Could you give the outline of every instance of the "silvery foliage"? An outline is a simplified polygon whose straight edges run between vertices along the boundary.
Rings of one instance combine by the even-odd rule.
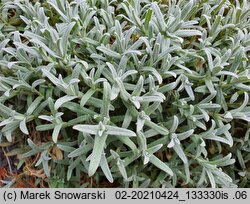
[[[159,3],[148,0],[99,0],[53,0],[32,2],[25,0],[5,1],[1,4],[0,45],[0,114],[1,140],[15,141],[28,137],[29,149],[23,154],[23,158],[39,154],[40,158],[36,165],[43,170],[49,178],[61,178],[70,181],[75,186],[79,185],[80,175],[84,173],[94,177],[97,181],[106,177],[109,182],[120,182],[120,186],[131,187],[174,187],[178,186],[201,187],[222,187],[249,186],[250,141],[249,136],[250,108],[249,103],[250,83],[249,55],[250,47],[250,5],[248,1],[211,0],[201,1],[170,0]],[[38,143],[33,140],[29,128],[30,123],[35,124],[37,133],[49,132],[49,137]],[[63,154],[63,159],[57,160],[52,158],[50,150],[56,146]],[[11,16],[9,11],[14,11],[15,15]]]

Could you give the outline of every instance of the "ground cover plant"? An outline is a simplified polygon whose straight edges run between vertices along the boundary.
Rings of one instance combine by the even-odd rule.
[[[249,138],[250,107],[249,103],[250,83],[250,3],[246,0],[164,0],[160,1],[140,0],[51,0],[45,1],[11,0],[1,0],[0,5],[0,143],[1,148],[0,161],[0,185],[26,187],[78,187],[250,187],[250,142]],[[6,180],[6,173],[10,178]]]

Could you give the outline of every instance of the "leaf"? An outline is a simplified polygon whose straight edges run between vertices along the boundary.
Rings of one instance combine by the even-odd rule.
[[[44,75],[49,78],[52,83],[57,86],[61,86],[64,90],[64,88],[61,84],[61,81],[52,74],[47,70],[45,69],[41,69]]]
[[[113,183],[114,181],[114,180],[111,173],[109,166],[107,162],[107,160],[104,153],[103,155],[102,153],[102,158],[100,162],[100,166],[104,174],[110,183]]]
[[[182,145],[177,144],[176,143],[173,147],[174,150],[181,159],[183,162],[184,163],[186,164],[188,162],[187,159],[187,158],[181,146]]]
[[[194,2],[195,1],[191,0],[189,1],[188,1],[186,5],[185,5],[181,11],[181,19],[185,20],[183,21],[187,20],[188,15],[189,17],[190,12],[194,6]]]
[[[137,74],[139,72],[135,70],[129,70],[125,72],[121,77],[122,81],[124,81],[128,76]]]
[[[10,40],[11,39],[6,39],[0,42],[0,57],[2,54],[2,49],[5,48],[5,47],[8,43]]]
[[[126,170],[124,165],[124,161],[119,158],[117,160],[117,165],[120,172],[124,179],[127,180],[128,179]]]
[[[52,0],[49,0],[48,3],[59,13],[63,20],[66,20],[64,21],[69,22],[69,18],[62,12],[58,6],[54,4]]]
[[[221,71],[219,72],[215,75],[220,76],[220,75],[231,76],[237,78],[238,78],[238,75],[232,72],[228,71]]]
[[[14,120],[11,118],[7,118],[9,119],[4,120],[0,123],[0,127],[4,126],[8,124],[11,124]]]
[[[155,76],[158,81],[159,85],[160,83],[161,85],[163,80],[161,75],[160,74],[155,68],[151,67],[144,67],[140,70],[142,71],[149,72]]]
[[[101,137],[97,135],[95,137],[94,145],[92,153],[92,157],[90,163],[88,173],[89,176],[93,176],[95,173],[99,165],[101,160],[102,152],[104,151],[105,143],[105,142],[107,138],[107,134],[105,134],[101,136]]]
[[[33,48],[23,44],[23,43],[18,42],[14,42],[13,41],[14,45],[18,46],[18,47],[23,49],[23,50],[37,58],[41,58],[41,56],[37,50]]]
[[[111,63],[107,62],[106,63],[106,64],[111,72],[113,77],[113,78],[117,78],[118,76],[115,68]]]
[[[140,96],[140,95],[143,90],[144,79],[143,76],[140,76],[137,83],[135,88],[132,93],[133,96]]]
[[[107,56],[112,57],[116,59],[120,59],[121,57],[122,56],[118,53],[113,51],[102,44],[102,45],[97,47],[96,49],[102,52],[107,55]]]
[[[137,150],[137,148],[134,142],[128,137],[118,137],[118,141],[119,140],[126,145],[134,152],[138,151]]]
[[[214,66],[212,56],[210,50],[208,48],[204,48],[204,50],[207,56],[208,62],[208,66],[211,72],[214,68]]]
[[[163,146],[163,144],[159,144],[157,145],[156,145],[147,149],[147,152],[150,154],[152,154],[159,151]]]
[[[192,129],[185,132],[176,134],[178,135],[177,136],[180,141],[186,139],[191,136],[194,132],[194,129]]]
[[[155,96],[146,96],[140,97],[143,99],[140,101],[145,102],[154,102],[158,101],[159,102],[163,102],[165,98],[162,97],[157,95],[153,95]]]
[[[162,13],[159,7],[156,2],[153,2],[152,5],[152,10],[153,10],[157,20],[157,22],[159,25],[159,27],[161,31],[165,31],[166,27],[165,21]]]
[[[82,98],[80,102],[80,106],[82,106],[82,108],[91,97],[95,92],[95,90],[93,89],[89,89],[82,97]]]
[[[68,156],[69,158],[78,157],[87,153],[92,147],[92,145],[85,145],[81,146],[79,148],[75,149],[72,151],[71,150],[69,155],[68,153]],[[68,150],[70,149],[65,149]]]
[[[117,83],[114,83],[111,90],[111,95],[110,100],[112,100],[116,99],[120,91],[119,87]]]
[[[145,124],[153,129],[157,132],[163,135],[168,135],[169,133],[169,132],[166,128],[162,127],[161,126],[154,123],[148,120],[147,121],[146,119]]]
[[[179,122],[179,121],[178,117],[174,115],[173,120],[172,126],[171,127],[170,132],[175,132],[178,126]]]
[[[189,30],[187,29],[183,30],[179,29],[181,30],[177,30],[174,34],[179,37],[189,37],[196,36],[200,36],[203,34],[198,30]]]
[[[217,109],[222,107],[218,104],[207,103],[203,103],[198,105],[200,107],[198,108],[205,109]]]
[[[144,119],[139,116],[137,117],[136,128],[136,132],[138,132],[142,130],[144,125],[145,119]]]
[[[206,85],[211,94],[217,93],[215,89],[214,90],[214,85],[212,81],[211,80],[207,80],[206,78],[205,83]],[[213,66],[211,63],[211,68],[212,70]]]
[[[20,121],[14,121],[8,124],[4,127],[1,129],[1,133],[5,133],[6,138],[8,136],[6,135],[11,136],[12,132],[17,129],[20,125]]]
[[[31,39],[30,42],[31,42],[38,45],[42,48],[52,56],[56,58],[60,58],[57,54],[48,47],[42,42],[36,39]]]
[[[63,104],[67,102],[71,101],[77,98],[77,96],[71,96],[65,95],[67,96],[64,96],[56,100],[54,107],[55,111],[56,110],[62,106],[62,104]]]
[[[49,164],[47,160],[43,160],[42,163],[44,172],[46,175],[46,176],[50,177],[50,175]]]
[[[69,36],[70,33],[75,24],[75,22],[72,22],[66,25],[65,26],[65,27],[62,32],[63,32],[62,39],[60,40],[60,44],[62,55],[63,57],[67,52],[67,44]]]
[[[72,152],[76,149],[74,148],[66,145],[58,144],[57,142],[57,147],[61,150],[69,153],[70,152]],[[70,154],[67,156],[70,157],[72,156],[69,156]]]
[[[31,115],[41,102],[44,98],[45,97],[39,96],[30,104],[30,105],[26,112],[27,115]]]
[[[157,56],[156,62],[158,62],[165,59],[168,55],[170,53],[180,49],[180,48],[176,46],[171,46],[173,47],[170,47],[166,49]]]
[[[214,177],[210,169],[205,168],[205,170],[207,174],[210,181],[211,187],[214,188],[216,187],[216,185]]]
[[[232,146],[232,145],[231,141],[228,140],[222,137],[217,136],[213,134],[214,135],[208,136],[210,137],[206,136],[208,137],[203,137],[203,139],[207,139],[216,141],[224,143],[229,145]]]
[[[237,150],[236,155],[237,155],[237,159],[242,169],[245,169],[246,168],[244,159],[243,158],[242,154],[240,150]]]
[[[116,127],[114,126],[106,125],[107,130],[107,134],[111,135],[124,136],[132,137],[136,136],[136,132],[135,134],[133,131],[123,128]]]
[[[77,164],[78,166],[81,161],[81,158],[79,157],[76,159],[69,165],[67,173],[67,180],[69,181],[72,175],[72,171],[77,167]]]
[[[192,101],[196,100],[195,99],[194,93],[191,87],[192,86],[187,85],[183,86],[185,87],[185,89],[189,96]]]
[[[39,150],[40,148],[36,145],[34,144],[32,140],[28,138],[27,143],[28,141],[28,145],[33,149],[35,149]]]
[[[58,138],[60,130],[61,130],[62,126],[62,124],[57,124],[54,128],[53,130],[52,137],[54,143],[57,143]]]
[[[111,96],[111,87],[109,83],[108,82],[104,82],[103,85],[103,104],[101,110],[101,115],[102,113],[103,117],[107,117],[108,119],[109,115],[110,104]]]
[[[148,10],[145,16],[145,20],[144,24],[145,30],[148,30],[150,21],[151,21],[152,13],[153,13],[151,9],[148,9]]]
[[[77,130],[84,133],[93,134],[93,135],[97,134],[97,131],[99,127],[98,125],[76,125],[72,127],[74,128],[73,129]]]
[[[155,156],[154,155],[150,155],[149,159],[151,163],[168,174],[171,176],[172,176],[174,175],[172,170],[170,169],[166,163],[164,163],[159,159]]]
[[[44,131],[54,129],[55,125],[56,124],[46,124],[44,125],[40,125],[36,126],[36,130],[39,131]]]
[[[76,124],[83,123],[81,122],[88,121],[90,117],[87,115],[83,115],[81,116],[80,116],[71,120],[67,121],[68,122],[64,125],[67,127],[70,127]]]
[[[249,96],[247,92],[244,92],[244,100],[241,106],[238,108],[230,112],[239,112],[243,110],[247,105],[249,100]]]
[[[221,23],[222,17],[223,16],[220,15],[216,16],[216,18],[213,24],[212,25],[211,29],[210,30],[211,35],[213,35],[217,30],[220,23]]]
[[[26,119],[24,119],[20,122],[19,127],[20,129],[24,134],[28,135],[29,133],[29,132],[26,125]]]
[[[231,159],[232,155],[232,153],[229,153],[228,155],[219,159],[214,160],[210,160],[209,163],[214,165],[221,166],[221,167],[231,165],[235,163],[235,159]]]

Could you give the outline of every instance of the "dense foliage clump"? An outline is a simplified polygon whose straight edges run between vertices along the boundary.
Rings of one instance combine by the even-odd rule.
[[[170,0],[166,1],[134,0],[50,0],[46,1],[10,0],[3,0],[0,5],[0,142],[10,142],[16,145],[11,155],[18,154],[19,162],[18,166],[25,174],[37,178],[36,186],[42,180],[50,187],[88,187],[93,186],[140,187],[250,187],[250,125],[250,107],[249,103],[250,83],[250,65],[249,61],[250,43],[250,3],[246,0]]]

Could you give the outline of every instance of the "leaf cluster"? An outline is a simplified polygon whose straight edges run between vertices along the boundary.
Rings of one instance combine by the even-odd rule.
[[[28,144],[24,151],[19,167],[25,163],[25,158],[37,157],[34,168],[43,169],[50,187],[86,187],[92,185],[88,182],[82,182],[84,177],[92,177],[97,184],[104,180],[122,187],[250,187],[250,143],[249,136],[250,108],[249,104],[250,82],[250,65],[249,61],[250,43],[250,5],[248,1],[210,0],[203,1],[199,0],[170,0],[159,3],[148,0],[75,0],[71,1],[63,0],[33,1],[23,0],[4,0],[0,5],[0,137],[2,141],[23,141]],[[30,127],[35,127],[35,134]]]

